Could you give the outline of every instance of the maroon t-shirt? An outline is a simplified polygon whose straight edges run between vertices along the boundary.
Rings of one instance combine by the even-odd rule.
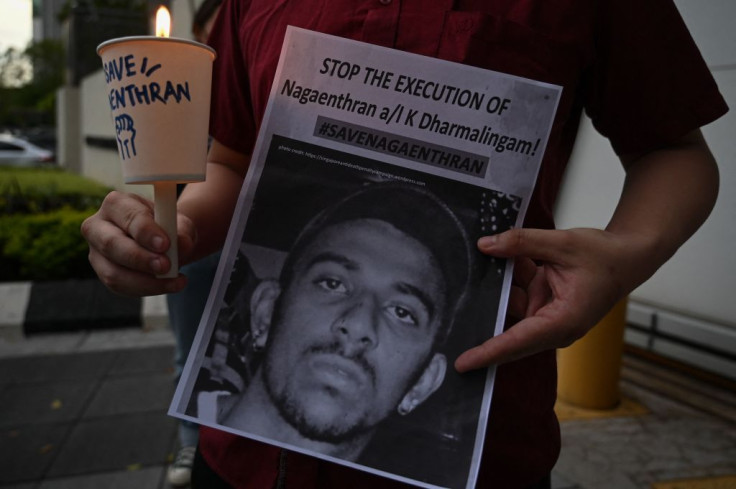
[[[211,135],[224,145],[244,153],[251,153],[270,92],[287,24],[563,86],[562,96],[525,223],[526,227],[553,228],[552,210],[584,109],[619,155],[654,150],[719,117],[728,110],[711,76],[671,0],[401,0],[306,0],[286,2],[267,0],[226,0],[209,41],[219,53],[214,68]],[[560,450],[559,426],[553,410],[556,394],[555,351],[548,351],[498,367],[478,487],[519,488],[533,484],[551,471]],[[273,487],[278,474],[280,449],[210,428],[201,428],[200,449],[207,463],[225,480],[238,489],[264,489]],[[292,452],[288,458],[286,482],[287,489],[346,489],[405,488],[404,484]]]

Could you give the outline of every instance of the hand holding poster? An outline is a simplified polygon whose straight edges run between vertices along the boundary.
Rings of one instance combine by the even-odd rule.
[[[502,330],[511,275],[511,264],[478,253],[476,239],[520,225],[532,191],[560,93],[558,87],[290,27],[287,36],[261,130],[204,317],[170,411],[173,415],[423,487],[474,487],[493,386],[494,369],[458,375],[451,366],[457,355]]]

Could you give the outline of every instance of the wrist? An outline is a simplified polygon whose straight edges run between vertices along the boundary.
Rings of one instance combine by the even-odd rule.
[[[627,295],[647,280],[666,262],[672,257],[679,247],[673,240],[667,238],[662,234],[654,232],[636,231],[605,228],[619,244],[620,256],[619,264],[627,271],[624,275],[625,279],[621,285]]]

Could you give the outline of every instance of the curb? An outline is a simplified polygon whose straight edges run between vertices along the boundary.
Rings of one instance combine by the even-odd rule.
[[[97,279],[41,282],[10,282],[0,283],[0,338],[11,341],[19,341],[34,334],[121,328],[161,329],[169,326],[168,313],[165,295],[142,298],[132,298],[119,296],[109,291]]]

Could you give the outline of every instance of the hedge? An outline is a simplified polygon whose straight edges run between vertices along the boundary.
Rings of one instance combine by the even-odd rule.
[[[59,169],[40,169],[0,167],[0,213],[5,214],[30,213],[45,212],[67,207],[79,210],[91,208],[97,208],[110,189],[105,186],[86,178],[65,172]]]
[[[47,213],[31,215],[20,214],[0,216],[0,248],[2,252],[0,259],[0,280],[7,281],[30,280],[58,280],[70,278],[86,278],[95,276],[87,260],[88,250],[87,242],[80,236],[80,227],[83,220],[94,212],[94,208],[84,211],[65,208]]]
[[[88,246],[79,231],[83,220],[94,212],[110,189],[91,180],[56,169],[34,169],[0,168],[0,281],[28,281],[61,280],[72,278],[92,278],[94,274],[88,262]]]

